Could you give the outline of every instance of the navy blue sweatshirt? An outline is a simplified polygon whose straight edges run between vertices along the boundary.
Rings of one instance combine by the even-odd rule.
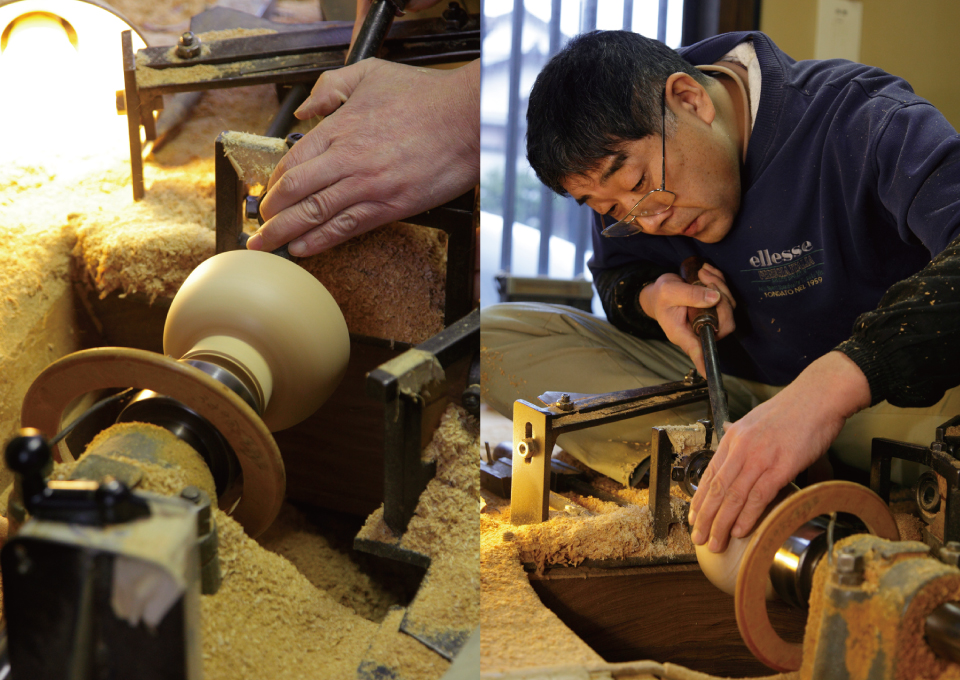
[[[789,383],[810,363],[835,347],[849,354],[870,380],[874,403],[888,398],[893,404],[902,391],[923,381],[913,330],[895,330],[907,306],[915,327],[919,318],[936,336],[944,333],[943,323],[960,325],[960,311],[937,307],[957,282],[955,300],[960,301],[960,282],[938,280],[937,270],[927,277],[923,292],[911,283],[937,254],[952,267],[947,247],[960,233],[960,136],[930,103],[914,94],[907,82],[876,68],[841,60],[796,62],[778,49],[766,35],[754,32],[719,35],[680,51],[695,66],[717,62],[738,43],[752,38],[762,75],[760,104],[741,173],[742,203],[729,234],[717,244],[705,244],[690,238],[638,235],[622,238],[600,237],[601,223],[614,220],[595,215],[593,274],[609,318],[618,327],[641,336],[655,336],[658,329],[638,308],[640,286],[667,271],[676,271],[687,256],[700,255],[720,269],[738,303],[735,313],[736,331],[720,343],[721,367],[726,373],[775,385]],[[946,388],[960,383],[960,364],[954,377],[941,376],[900,406],[935,402]],[[891,316],[884,294],[900,281],[907,285],[892,292],[901,308]],[[926,351],[928,364],[943,359],[946,344],[937,352]],[[877,326],[883,326],[886,339],[877,346]],[[890,341],[901,334],[898,358]]]

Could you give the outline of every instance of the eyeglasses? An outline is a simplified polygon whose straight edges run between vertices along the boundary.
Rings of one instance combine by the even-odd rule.
[[[608,227],[601,232],[604,237],[623,237],[642,232],[642,228],[637,222],[637,218],[659,215],[671,207],[676,197],[675,193],[665,190],[665,88],[662,98],[662,177],[661,187],[647,193],[638,201],[625,218]]]

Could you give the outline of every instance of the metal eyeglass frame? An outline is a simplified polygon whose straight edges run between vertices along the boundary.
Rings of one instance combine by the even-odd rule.
[[[625,237],[644,231],[635,221],[640,217],[646,217],[658,215],[671,208],[676,196],[675,192],[665,190],[665,87],[661,98],[662,119],[661,135],[662,139],[662,175],[661,187],[650,191],[643,196],[623,219],[604,229],[601,233],[606,237]],[[670,196],[669,203],[656,212],[636,213],[642,202],[655,193],[664,193]]]

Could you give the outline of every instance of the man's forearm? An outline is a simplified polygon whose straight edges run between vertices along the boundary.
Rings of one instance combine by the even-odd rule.
[[[860,316],[855,323],[852,337],[835,348],[855,362],[868,381],[873,405],[885,399],[895,406],[908,407],[930,406],[938,401],[945,391],[960,384],[960,296],[960,238],[952,242],[920,272],[892,286],[875,309]]]

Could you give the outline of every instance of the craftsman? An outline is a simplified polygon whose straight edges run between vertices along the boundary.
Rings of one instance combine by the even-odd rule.
[[[479,184],[479,135],[480,60],[454,70],[416,68],[375,59],[368,59],[321,75],[308,98],[294,114],[301,120],[326,115],[279,163],[271,176],[261,210],[266,222],[247,244],[248,249],[269,251],[289,242],[289,253],[298,257],[315,254],[372,229],[441,205]],[[411,0],[406,9],[417,10],[436,4],[439,0]],[[358,26],[369,7],[369,0],[358,0]]]
[[[655,41],[624,32],[596,32],[576,38],[542,70],[531,92],[528,111],[527,156],[542,182],[561,195],[570,195],[595,210],[593,277],[610,323],[569,308],[521,303],[486,308],[483,318],[484,399],[507,416],[516,398],[532,401],[548,389],[592,394],[679,380],[692,364],[704,371],[699,345],[688,323],[688,307],[720,306],[719,350],[732,420],[691,504],[692,540],[716,552],[725,549],[729,536],[745,536],[776,492],[832,448],[842,462],[868,466],[871,437],[881,436],[928,445],[937,426],[960,412],[960,366],[955,349],[960,320],[960,138],[942,115],[903,81],[876,68],[839,60],[795,62],[761,32],[720,35],[676,52]],[[652,424],[690,424],[704,413],[699,405],[560,436],[559,445],[591,466],[623,482],[635,481]],[[677,274],[680,262],[695,254],[709,261],[699,279],[715,290],[688,285]]]

